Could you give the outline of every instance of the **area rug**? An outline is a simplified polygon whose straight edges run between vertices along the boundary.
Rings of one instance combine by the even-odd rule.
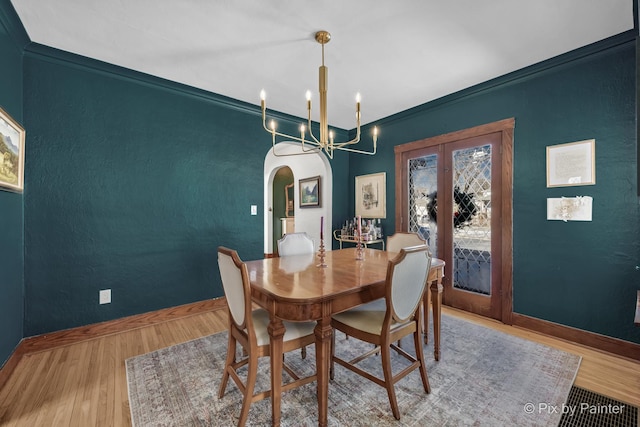
[[[434,361],[432,342],[424,348],[431,389],[431,394],[424,394],[418,372],[414,371],[395,385],[402,418],[398,421],[393,417],[385,390],[336,364],[336,375],[329,388],[329,426],[558,426],[562,411],[553,411],[565,403],[580,363],[580,357],[443,314],[441,330],[441,361]],[[231,380],[224,398],[218,400],[217,393],[224,365],[227,342],[226,331],[129,359],[126,365],[132,423],[135,427],[152,426],[236,426],[241,403],[241,394]],[[282,426],[317,426],[317,403],[315,382],[282,394]],[[286,362],[302,375],[315,371],[314,346],[309,346],[307,358],[302,360],[299,350],[286,355]],[[249,412],[248,425],[265,426],[271,423],[271,401],[267,399],[253,404]],[[339,335],[336,341],[336,353],[346,358],[370,345]],[[257,389],[269,389],[269,360],[262,358]],[[366,360],[361,366],[381,375],[380,360],[377,356]],[[393,361],[396,368],[404,366],[404,359],[399,357]],[[409,340],[402,343],[405,349],[413,348]]]

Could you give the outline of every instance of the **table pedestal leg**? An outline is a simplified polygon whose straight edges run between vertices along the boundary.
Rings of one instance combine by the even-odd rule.
[[[328,417],[328,396],[329,374],[331,354],[331,348],[332,330],[330,322],[330,317],[326,317],[319,320],[315,329],[316,345],[317,392],[318,406],[318,425],[322,427],[327,427]]]
[[[285,329],[281,319],[271,316],[268,331],[270,338],[270,353],[271,375],[272,426],[280,426],[281,407],[283,356],[283,338]]]

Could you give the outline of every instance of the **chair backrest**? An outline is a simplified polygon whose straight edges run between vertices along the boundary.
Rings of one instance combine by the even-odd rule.
[[[428,276],[432,258],[429,249],[426,245],[401,248],[400,252],[394,259],[390,260],[387,273],[387,291],[386,296],[388,301],[388,305],[393,309],[393,315],[396,321],[403,321],[409,318],[416,310],[423,296]]]
[[[218,248],[218,263],[225,295],[230,312],[232,320],[241,330],[245,329],[249,311],[251,308],[249,280],[246,266],[239,257],[236,251],[222,246]]]
[[[278,240],[278,252],[280,257],[286,256],[306,254],[313,254],[315,250],[313,240],[304,232],[296,232],[294,233],[288,233]]]
[[[393,235],[387,237],[386,251],[391,252],[399,252],[402,248],[421,245],[425,245],[427,241],[422,238],[416,233],[402,232],[398,232]]]

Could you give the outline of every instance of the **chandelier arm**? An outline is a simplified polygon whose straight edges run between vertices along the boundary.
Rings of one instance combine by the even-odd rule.
[[[368,151],[359,150],[355,149],[342,147],[340,148],[335,148],[343,151],[344,151],[361,154],[371,155],[375,155],[377,151],[377,147],[378,146],[374,147],[373,151],[368,152]]]
[[[278,132],[271,129],[266,126],[266,117],[263,116],[263,126],[264,130],[271,134],[274,142],[276,136],[290,140],[302,143],[303,145],[306,143],[314,145],[320,146],[319,142],[311,140],[303,140],[302,138]]]
[[[295,155],[303,155],[315,153],[319,152],[323,149],[318,146],[308,149],[304,148],[304,142],[300,141],[300,139],[286,135],[283,137],[289,138],[296,139],[300,142],[302,142],[302,147],[301,145],[302,152],[298,153],[280,154],[276,153],[276,136],[272,131],[272,148],[273,154],[277,157],[283,157]],[[283,136],[283,133],[278,135]]]
[[[275,149],[274,145],[273,152],[274,156],[279,157],[288,157],[298,155],[306,155],[316,153],[321,151],[321,149],[319,148],[298,153],[278,154]]]
[[[308,125],[309,134],[312,139],[315,143],[316,145],[323,146],[323,145],[317,138],[313,133],[312,126],[311,114],[311,110],[309,108],[308,119]]]
[[[350,145],[354,145],[360,142],[360,135],[357,135],[355,138],[349,141],[342,142],[333,144],[334,148],[339,149],[343,149],[341,148]]]

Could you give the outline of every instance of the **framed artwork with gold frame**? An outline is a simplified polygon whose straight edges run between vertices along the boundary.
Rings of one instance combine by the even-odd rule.
[[[356,204],[355,209],[355,213],[363,218],[386,218],[386,172],[357,176],[355,178],[355,198]]]
[[[18,192],[22,192],[24,185],[25,131],[23,127],[19,124],[4,110],[0,107],[0,189]]]

